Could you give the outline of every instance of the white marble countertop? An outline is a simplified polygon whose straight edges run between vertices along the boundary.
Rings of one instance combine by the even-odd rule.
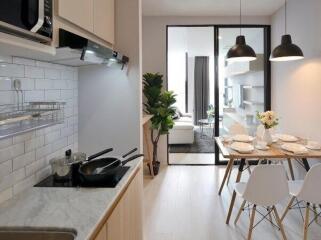
[[[143,159],[142,157],[130,162],[125,166],[130,166],[130,168],[115,188],[44,188],[34,187],[27,190],[0,205],[0,228],[7,227],[29,227],[55,229],[68,229],[77,231],[77,240],[88,239],[100,221],[111,207],[128,182],[131,177],[139,166]]]

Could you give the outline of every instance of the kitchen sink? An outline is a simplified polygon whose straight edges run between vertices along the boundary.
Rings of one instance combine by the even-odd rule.
[[[57,230],[39,229],[27,228],[29,229],[23,228],[3,228],[1,229],[0,230],[0,239],[11,240],[74,240],[76,237],[76,232],[71,230],[70,231],[66,230]]]

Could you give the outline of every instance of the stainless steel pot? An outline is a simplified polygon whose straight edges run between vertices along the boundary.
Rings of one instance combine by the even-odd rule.
[[[73,153],[72,153],[70,149],[65,152],[65,157],[61,158],[54,158],[49,161],[50,164],[52,169],[52,173],[54,177],[55,180],[60,181],[69,180],[72,178],[73,168],[74,165],[79,165],[83,162],[86,161],[86,154],[81,152]],[[107,153],[113,150],[112,148],[109,148],[88,157],[88,159],[93,159],[97,157]]]

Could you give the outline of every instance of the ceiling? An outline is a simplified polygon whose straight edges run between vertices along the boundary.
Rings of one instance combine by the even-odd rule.
[[[143,4],[143,15],[148,16],[239,16],[239,0],[142,0]],[[243,0],[242,3],[243,15],[250,16],[270,16],[284,4],[284,0]]]

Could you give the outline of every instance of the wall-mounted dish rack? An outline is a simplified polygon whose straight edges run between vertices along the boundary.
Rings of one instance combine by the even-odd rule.
[[[0,140],[9,137],[17,135],[28,132],[34,130],[51,126],[58,124],[63,122],[64,118],[64,110],[65,102],[29,102],[21,106],[13,105],[2,106],[0,110]]]

